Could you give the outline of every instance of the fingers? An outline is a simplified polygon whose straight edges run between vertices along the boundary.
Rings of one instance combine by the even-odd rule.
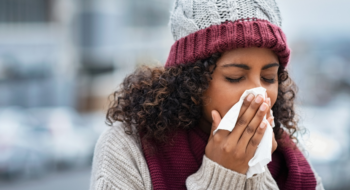
[[[253,94],[249,94],[244,100],[242,106],[240,110],[240,112],[238,116],[238,118],[240,118],[250,105],[252,100],[253,100],[255,96]]]
[[[215,110],[212,110],[211,113],[213,121],[212,124],[210,133],[209,140],[212,139],[213,135],[213,131],[219,126],[217,125],[216,124],[216,120],[214,116],[214,114]]]
[[[247,126],[244,131],[238,143],[238,146],[247,147],[248,144],[251,139],[255,134],[257,129],[261,124],[263,119],[266,114],[268,106],[266,103],[262,103],[262,104],[252,120],[251,121]],[[262,131],[258,129],[257,133]],[[253,143],[255,146],[256,141],[254,141]],[[268,124],[264,122],[265,126],[266,125]],[[260,142],[261,141],[257,142],[260,143]],[[258,135],[259,137],[259,134]],[[257,147],[257,144],[256,145]]]
[[[266,115],[266,117],[270,125],[272,126],[272,125],[274,118],[271,114],[270,110],[271,108],[271,100],[269,97],[265,99],[265,101],[268,105],[269,106],[268,109],[269,110]]]
[[[274,117],[270,117],[268,120],[268,121],[270,125],[271,127],[274,120]]]
[[[213,136],[213,132],[218,126],[221,121],[221,117],[219,113],[215,110],[213,110],[212,113],[213,120],[211,132],[209,139],[210,140]],[[240,111],[238,118],[245,112],[250,105],[252,100],[254,99],[254,95],[253,94],[249,94],[244,100],[241,108]],[[215,135],[217,134],[221,139],[221,137],[225,137],[231,132],[224,130],[218,130]]]
[[[264,120],[259,126],[254,134],[254,135],[250,140],[247,146],[246,153],[247,156],[249,157],[253,157],[257,148],[260,143],[261,139],[262,139],[264,134],[267,127],[267,124]]]
[[[270,98],[266,98],[265,101],[266,102],[268,106],[268,110],[272,109],[271,108],[271,102]],[[271,117],[271,115],[270,111],[268,111],[266,117],[267,119]]]
[[[263,101],[263,97],[260,95],[259,95],[253,100],[252,100],[249,106],[242,116],[238,119],[237,120],[236,125],[232,131],[229,138],[233,140],[234,139],[235,139],[237,143],[238,141],[241,137],[247,126],[255,115],[258,109],[262,103]],[[254,131],[255,131],[255,127],[253,126],[252,126],[248,129],[249,131],[247,132],[251,132],[252,131],[252,127],[254,127]]]
[[[221,121],[222,118],[221,117],[218,111],[214,110],[211,111],[213,120],[212,124],[211,131],[210,135],[209,140],[213,138],[213,133],[215,129],[217,129],[218,126]],[[226,130],[218,130],[215,135],[216,136],[221,136],[219,137],[226,136],[230,132]]]

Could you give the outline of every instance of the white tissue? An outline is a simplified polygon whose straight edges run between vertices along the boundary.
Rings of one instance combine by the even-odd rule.
[[[248,179],[255,174],[259,174],[265,171],[265,167],[271,160],[272,138],[273,129],[271,129],[275,126],[273,121],[272,127],[267,121],[266,114],[263,119],[267,124],[265,132],[261,141],[252,159],[248,162],[249,168],[246,175]],[[246,90],[240,98],[240,99],[224,116],[219,124],[218,129],[214,130],[213,135],[219,130],[225,130],[232,131],[236,124],[239,113],[244,101],[245,97],[251,93],[255,95],[255,98],[258,94],[262,95],[265,101],[266,89],[262,87],[259,87]],[[273,116],[273,112],[270,108],[270,115]]]

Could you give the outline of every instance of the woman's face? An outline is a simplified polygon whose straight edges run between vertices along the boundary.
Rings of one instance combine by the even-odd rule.
[[[212,75],[212,80],[210,81],[208,89],[203,94],[204,99],[203,116],[200,121],[200,127],[209,134],[210,132],[212,120],[211,113],[212,110],[217,110],[223,118],[232,106],[238,102],[245,90],[257,87],[263,87],[266,89],[267,95],[271,100],[271,108],[276,101],[278,92],[278,73],[279,63],[277,55],[275,55],[271,49],[253,47],[251,48],[240,48],[224,52],[216,64],[217,66]],[[215,66],[211,66],[211,71]]]

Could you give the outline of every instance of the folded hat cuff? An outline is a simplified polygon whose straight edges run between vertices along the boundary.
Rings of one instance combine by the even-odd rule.
[[[271,49],[278,57],[281,66],[285,69],[289,61],[290,55],[290,50],[287,44],[286,36],[280,28],[266,20],[257,19],[253,18],[254,19],[248,19],[233,21],[227,21],[219,25],[213,25],[209,27],[190,34],[178,40],[172,45],[165,67],[169,67],[184,64],[190,64],[196,61],[208,58],[213,54],[218,52],[222,53],[222,52],[237,48],[258,47]]]

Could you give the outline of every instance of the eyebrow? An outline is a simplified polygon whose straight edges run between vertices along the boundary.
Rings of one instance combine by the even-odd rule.
[[[236,67],[241,68],[246,70],[250,70],[252,68],[250,67],[249,66],[245,64],[233,63],[228,63],[230,64],[226,64],[220,67]],[[262,70],[263,70],[276,66],[278,67],[281,66],[277,63],[272,63],[268,64],[264,66],[263,66]]]

